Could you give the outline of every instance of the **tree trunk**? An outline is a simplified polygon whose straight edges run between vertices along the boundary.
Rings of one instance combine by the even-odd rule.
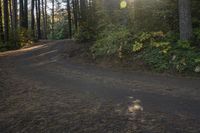
[[[55,0],[52,0],[52,40],[54,37],[54,3],[55,5],[54,1]]]
[[[0,1],[0,42],[4,42],[4,36],[3,32],[4,34],[3,29],[3,25],[2,18],[3,20],[2,11],[2,5],[1,0]]]
[[[72,0],[73,8],[74,24],[75,26],[75,30],[77,33],[78,29],[78,10],[77,5],[78,7],[77,3],[78,5],[77,0]]]
[[[68,19],[69,33],[69,37],[71,40],[72,34],[72,28],[71,15],[70,2],[70,0],[67,0],[67,5]]]
[[[11,35],[13,39],[14,33],[13,27],[14,29],[13,24],[13,15],[12,4],[12,0],[9,0],[9,9],[10,21]],[[12,41],[12,43],[13,43],[13,42]]]
[[[3,0],[3,2],[4,6],[3,4],[4,10],[4,38],[5,44],[8,44],[9,38],[9,20],[8,7],[8,0]]]
[[[42,9],[43,23],[43,38],[46,39],[47,39],[46,34],[46,20],[45,9],[44,0],[42,0]]]
[[[15,46],[17,46],[18,37],[17,24],[18,24],[17,21],[17,0],[12,0],[13,16],[13,29],[14,37],[13,35]]]
[[[28,29],[28,0],[24,0],[24,27],[27,31]]]
[[[34,12],[34,8],[35,4],[34,6],[35,2],[34,1],[36,0],[31,0],[31,28],[33,37],[35,37],[35,19]]]
[[[180,36],[180,40],[187,40],[191,39],[192,35],[192,27],[191,12],[191,1],[189,0],[179,0],[179,4],[178,2],[179,8],[179,24]]]
[[[47,0],[45,0],[45,32],[46,34],[45,39],[47,39]]]
[[[24,0],[20,0],[20,26],[21,28],[24,27],[24,9],[22,8],[24,8],[23,4],[24,6],[23,1]]]
[[[87,3],[86,0],[80,0],[80,19],[82,22],[86,21],[87,18],[86,17],[87,4],[85,3]]]
[[[40,22],[41,18],[40,7],[40,0],[36,0],[36,10],[37,14],[36,12],[37,16],[37,38],[40,39],[41,39],[41,30],[40,28],[41,24],[41,20]]]

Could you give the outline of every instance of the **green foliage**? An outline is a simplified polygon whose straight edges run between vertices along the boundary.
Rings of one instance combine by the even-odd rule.
[[[199,58],[200,60],[200,56],[199,51],[189,50],[183,50],[177,49],[173,49],[171,52],[172,57],[171,60],[170,64],[172,65],[173,69],[177,70],[178,72],[189,71],[195,71],[195,68],[200,65]]]
[[[130,51],[130,49],[131,45],[128,44],[130,35],[129,31],[125,28],[123,27],[115,28],[115,26],[111,25],[110,25],[100,34],[97,40],[93,46],[92,45],[91,50],[94,56],[96,57],[96,56],[113,55],[117,55],[121,58],[122,58],[122,54],[125,53],[127,54],[128,50]]]
[[[167,70],[170,68],[169,61],[169,55],[162,52],[160,49],[153,47],[149,46],[151,47],[149,47],[143,51],[141,55],[141,59],[144,60],[145,63],[154,69],[158,71],[162,71]]]
[[[177,46],[182,49],[192,49],[192,48],[189,41],[184,41],[180,40],[177,42]]]
[[[84,25],[83,23],[81,27],[80,25],[79,31],[74,35],[76,36],[74,36],[77,41],[82,42],[89,42],[95,40],[96,36],[95,32],[96,34],[96,32],[89,28],[88,29],[88,25],[85,23]]]
[[[186,41],[180,41],[180,40],[176,43],[174,43],[174,39],[172,39],[167,35],[166,35],[162,32],[154,32],[150,33],[143,33],[139,35],[135,39],[142,41],[138,43],[142,43],[146,45],[142,47],[144,47],[140,54],[140,59],[144,60],[145,63],[152,67],[156,70],[161,71],[172,69],[178,71],[178,72],[189,71],[194,71],[196,67],[200,66],[200,60],[199,62],[200,56],[199,51],[195,50],[195,48],[191,46],[190,42]],[[167,40],[171,40],[171,42],[169,41]]]
[[[200,28],[196,28],[194,31],[194,40],[195,38],[194,42],[198,44],[196,45],[200,45]]]
[[[143,46],[143,43],[142,43],[135,41],[134,45],[133,46],[133,52],[137,52],[141,50],[142,50]]]

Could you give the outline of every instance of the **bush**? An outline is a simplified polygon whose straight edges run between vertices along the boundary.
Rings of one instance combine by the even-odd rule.
[[[95,41],[96,39],[97,33],[96,29],[92,28],[91,25],[88,24],[90,23],[82,22],[79,28],[79,30],[75,35],[74,37],[76,38],[74,39],[80,42],[88,42]]]
[[[93,52],[94,57],[103,56],[116,56],[120,58],[127,57],[131,57],[135,59],[140,60],[145,64],[157,71],[161,72],[163,71],[174,70],[181,73],[187,71],[200,72],[200,52],[197,48],[193,47],[189,41],[175,41],[177,37],[173,37],[173,34],[171,33],[164,34],[162,31],[156,32],[143,32],[138,34],[134,36],[130,34],[129,30],[123,27],[114,28],[117,26],[109,25],[99,36],[96,42],[91,48],[92,54]]]
[[[129,40],[130,34],[128,30],[126,28],[122,27],[114,28],[114,26],[110,25],[100,34],[97,40],[93,46],[91,48],[92,54],[93,52],[94,57],[101,56],[117,55],[118,57],[122,58],[123,55],[129,53],[129,50],[131,53],[131,45],[129,45]]]
[[[192,71],[199,72],[200,64],[200,52],[193,47],[191,45],[189,41],[180,41],[180,40],[176,43],[174,43],[174,40],[171,42],[167,40],[170,40],[169,37],[161,32],[154,32],[150,33],[144,32],[135,37],[135,40],[137,40],[133,45],[133,51],[136,55],[138,51],[140,52],[138,57],[142,60],[148,65],[154,69],[158,71],[163,71],[171,69],[178,71],[176,72]]]

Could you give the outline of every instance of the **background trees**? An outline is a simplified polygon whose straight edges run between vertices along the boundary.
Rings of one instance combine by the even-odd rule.
[[[8,0],[0,0],[0,17],[1,15],[0,24],[0,39],[2,44],[10,45],[14,43],[19,46],[31,41],[39,39],[56,39],[71,38],[73,37],[83,41],[95,41],[99,35],[104,30],[111,25],[115,25],[116,27],[119,25],[123,26],[129,29],[132,34],[136,34],[140,32],[162,31],[166,33],[173,33],[175,38],[180,30],[180,38],[176,38],[178,40],[195,40],[194,44],[198,45],[197,43],[200,39],[199,21],[200,17],[199,13],[200,11],[199,7],[200,3],[198,0],[150,0],[108,0],[110,1],[102,0]],[[119,9],[120,1],[127,1],[127,7],[123,9]]]

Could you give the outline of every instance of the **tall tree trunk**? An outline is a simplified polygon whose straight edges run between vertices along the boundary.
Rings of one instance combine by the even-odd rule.
[[[78,5],[77,0],[72,0],[73,8],[74,24],[75,26],[75,30],[77,33],[78,29],[78,10],[77,5],[78,7],[77,3]]]
[[[2,11],[2,5],[1,0],[0,1],[0,43],[1,41],[4,42],[4,36],[3,32],[4,34],[3,29],[3,24],[2,20],[3,22],[2,18],[3,20]]]
[[[55,5],[54,1],[55,0],[52,0],[52,40],[54,37],[54,3]]]
[[[18,37],[17,24],[18,24],[17,19],[17,0],[12,0],[13,16],[13,29],[14,37],[13,35],[15,46],[17,46]]]
[[[80,0],[80,15],[82,23],[84,21],[86,21],[86,6],[87,8],[86,4],[86,0]]]
[[[23,28],[24,26],[24,5],[23,0],[20,0],[20,27]]]
[[[40,39],[41,39],[41,28],[40,30],[41,26],[41,18],[40,5],[40,0],[36,0],[36,5],[37,19],[37,38]]]
[[[35,2],[34,1],[36,0],[31,0],[31,28],[33,37],[35,37],[35,19],[34,12]]]
[[[46,35],[46,21],[45,23],[46,19],[45,10],[44,0],[42,0],[42,10],[43,24],[43,38],[46,39],[47,38]]]
[[[27,29],[28,29],[28,0],[24,0],[24,28]]]
[[[179,0],[179,4],[178,2],[179,8],[179,22],[180,38],[182,40],[187,40],[191,39],[192,35],[192,27],[191,12],[191,1],[189,0]]]
[[[10,21],[11,35],[13,39],[14,34],[14,30],[12,29],[14,29],[13,24],[13,15],[12,4],[12,0],[9,0],[9,9]]]
[[[71,40],[72,34],[72,28],[71,15],[70,2],[70,0],[67,0],[67,5],[68,19],[69,33],[69,37]]]
[[[47,39],[47,0],[45,0],[45,39]]]
[[[3,0],[4,14],[4,30],[5,28],[4,33],[4,38],[5,44],[8,44],[9,38],[9,20],[8,7],[8,0]]]

